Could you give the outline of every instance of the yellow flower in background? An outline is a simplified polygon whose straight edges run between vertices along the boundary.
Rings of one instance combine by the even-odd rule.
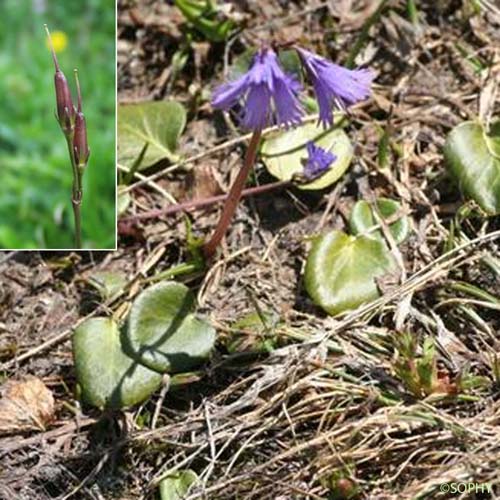
[[[64,51],[67,46],[68,42],[68,39],[67,34],[61,31],[55,31],[51,33],[52,42],[53,42],[54,49],[56,53]],[[47,39],[46,44],[47,47],[50,51],[50,45]]]

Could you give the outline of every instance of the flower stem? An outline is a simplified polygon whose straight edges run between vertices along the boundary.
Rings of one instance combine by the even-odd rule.
[[[81,202],[74,199],[72,201],[74,215],[75,227],[75,249],[81,249],[81,217],[80,212]]]
[[[213,257],[217,248],[226,232],[229,225],[234,215],[244,187],[250,171],[255,162],[258,146],[262,131],[256,129],[251,138],[250,143],[245,156],[244,163],[231,187],[216,228],[210,240],[203,246],[203,252],[207,260]]]
[[[74,217],[75,235],[74,234],[75,248],[80,249],[82,248],[81,239],[81,203],[83,194],[82,185],[82,175],[78,167],[75,162],[73,152],[73,145],[72,134],[65,134],[73,173],[72,198],[72,205]]]

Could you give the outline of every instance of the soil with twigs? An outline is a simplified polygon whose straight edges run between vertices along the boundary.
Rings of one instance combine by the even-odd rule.
[[[193,469],[201,480],[188,499],[327,499],[497,498],[500,494],[500,331],[499,219],[482,217],[467,205],[446,172],[442,150],[447,133],[461,121],[498,115],[500,104],[492,89],[499,74],[500,12],[492,1],[455,1],[417,2],[416,17],[409,14],[406,1],[386,1],[378,17],[373,17],[380,2],[358,1],[231,2],[229,13],[242,28],[228,43],[211,43],[192,30],[172,2],[118,0],[118,99],[123,103],[174,98],[188,108],[188,123],[179,147],[185,161],[177,166],[163,162],[135,176],[128,188],[132,202],[119,223],[119,250],[111,253],[5,253],[0,258],[0,353],[4,380],[36,375],[54,393],[55,418],[41,429],[0,436],[0,498],[157,498],[158,483],[173,470]],[[231,118],[212,111],[207,96],[228,72],[231,61],[248,48],[265,41],[295,41],[342,64],[362,37],[355,61],[377,71],[372,99],[353,107],[347,132],[355,145],[354,162],[338,183],[323,192],[307,193],[287,184],[244,197],[218,257],[205,271],[177,277],[196,291],[200,310],[217,328],[217,345],[212,359],[180,385],[158,392],[143,405],[110,415],[76,403],[70,336],[76,324],[91,315],[120,312],[147,285],[145,280],[189,259],[186,218],[190,219],[195,235],[207,237],[215,226],[222,205],[202,201],[226,193],[239,168],[248,139]],[[304,290],[302,276],[311,236],[333,229],[344,229],[354,201],[381,196],[399,200],[411,222],[411,235],[400,247],[391,246],[401,271],[380,281],[380,299],[333,318],[314,305]],[[115,269],[127,273],[128,285],[119,297],[103,303],[87,281],[94,272]],[[259,161],[248,186],[263,186],[275,181]],[[178,72],[172,71],[172,59],[190,35],[187,64]],[[432,375],[432,384],[418,377],[431,338],[436,348],[427,367]],[[452,495],[445,485],[475,483],[477,491]],[[387,139],[386,162],[381,169],[380,140],[385,131]],[[172,200],[200,205],[185,211],[172,209]]]

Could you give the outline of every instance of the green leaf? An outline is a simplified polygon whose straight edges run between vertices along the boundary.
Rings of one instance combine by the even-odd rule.
[[[377,240],[363,236],[349,236],[342,232],[335,230],[314,240],[313,245],[307,259],[305,273],[305,286],[308,293],[316,304],[320,306],[331,315],[335,315],[344,311],[355,308],[364,303],[376,299],[379,295],[376,278],[381,277],[393,268],[394,264],[393,259],[383,243]]]
[[[184,284],[168,281],[156,284],[143,291],[134,302],[130,313],[128,335],[132,349],[145,365],[159,371],[180,372],[190,369],[208,356],[215,342],[215,331],[210,324],[194,316],[195,297]]]
[[[299,189],[316,190],[322,189],[336,182],[348,168],[353,156],[353,150],[350,140],[344,131],[337,126],[326,131],[314,124],[310,123],[285,131],[278,131],[265,139],[261,149],[261,156],[266,167],[272,175],[283,181],[291,180],[295,174],[301,174],[303,170],[302,159],[307,159],[306,143],[311,140],[321,147],[332,152],[337,156],[336,160],[325,174],[312,182],[299,185]]]
[[[234,23],[229,19],[220,19],[221,14],[212,1],[206,0],[175,0],[174,3],[181,11],[188,21],[192,23],[195,28],[211,41],[218,42],[226,40],[230,33],[234,27]]]
[[[186,123],[186,112],[182,104],[172,101],[162,101],[160,102],[147,102],[135,104],[119,105],[118,110],[118,162],[131,168],[143,150],[147,142],[148,146],[138,170],[152,165],[161,160],[166,159],[177,162],[179,156],[175,154],[178,139]]]
[[[167,476],[161,481],[159,487],[161,500],[182,500],[188,493],[192,485],[196,484],[199,480],[197,474],[191,470],[184,470],[182,471],[178,471]]]
[[[100,317],[87,320],[76,329],[72,339],[75,370],[82,397],[86,402],[100,408],[119,408],[136,404],[148,398],[161,384],[162,375],[145,367],[128,355],[124,349],[123,336],[114,320],[109,318]]]
[[[372,230],[373,227],[377,225],[370,204],[364,200],[360,200],[354,206],[351,212],[349,223],[350,230],[353,235],[358,235],[362,234],[368,237],[378,239],[383,241],[382,229]],[[400,244],[406,239],[409,233],[409,224],[406,216],[403,216],[389,225],[389,229],[396,243]],[[383,218],[386,219],[397,213],[401,206],[397,201],[385,198],[378,198],[376,201],[377,207]]]
[[[89,277],[89,283],[96,288],[103,299],[108,299],[112,297],[123,290],[127,283],[126,275],[119,271],[98,271],[93,273]]]
[[[492,128],[493,135],[488,136],[482,125],[475,122],[464,122],[453,129],[449,134],[444,149],[444,153],[448,169],[453,178],[458,182],[461,190],[466,197],[471,198],[488,214],[500,214],[500,132],[497,127]]]

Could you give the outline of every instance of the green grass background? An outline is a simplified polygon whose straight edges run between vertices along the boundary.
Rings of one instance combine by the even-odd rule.
[[[82,207],[83,246],[87,248],[114,248],[115,242],[115,0],[93,0],[79,1],[57,0],[0,0],[0,18],[3,27],[0,31],[0,248],[24,249],[73,248],[73,217],[71,205],[72,173],[65,141],[55,117],[54,67],[50,53],[47,48],[43,24],[47,23],[51,31],[64,31],[68,37],[68,47],[58,54],[59,63],[75,95],[73,69],[78,67],[83,99],[83,110],[87,121],[90,158],[84,178],[84,195]],[[41,6],[42,12],[35,10],[35,5]]]

